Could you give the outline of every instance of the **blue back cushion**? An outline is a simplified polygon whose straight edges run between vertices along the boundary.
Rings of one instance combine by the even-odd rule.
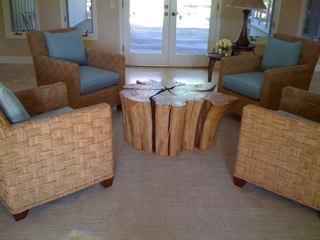
[[[263,71],[267,69],[284,67],[297,65],[299,60],[300,53],[302,48],[303,42],[289,42],[269,37],[264,53],[261,65],[260,70]]]
[[[44,32],[45,37],[48,49],[49,56],[60,59],[73,62],[82,65],[87,65],[87,59],[83,42],[82,40],[81,31],[76,30],[70,32],[56,33]]]
[[[8,120],[12,123],[16,123],[26,121],[31,119],[30,115],[28,113],[25,109],[24,107],[12,91],[7,88],[4,84],[0,82],[0,105],[1,109],[4,113]]]

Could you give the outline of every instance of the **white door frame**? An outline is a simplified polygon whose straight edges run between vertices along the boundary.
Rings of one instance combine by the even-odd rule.
[[[136,56],[133,60],[128,54],[130,45],[129,44],[129,38],[124,35],[129,33],[129,26],[128,22],[129,16],[126,15],[129,13],[129,0],[119,0],[119,26],[121,27],[120,31],[120,39],[119,50],[122,54],[126,55],[126,61],[127,65],[142,66],[165,66],[190,67],[203,67],[207,66],[208,61],[206,56],[199,56],[199,59],[189,60],[184,56],[172,59],[172,56],[160,65],[158,61],[152,59],[151,57],[147,65],[142,59]],[[220,28],[221,8],[222,0],[211,0],[211,19],[210,24],[208,44],[208,52],[211,52],[214,47],[215,42],[219,39],[220,35]],[[174,36],[175,38],[175,28],[170,28],[170,31],[174,32],[174,33],[170,33],[170,37]],[[174,51],[171,46],[170,52]],[[176,9],[171,9],[171,11],[175,10],[176,13]],[[167,19],[173,19],[172,17]],[[131,63],[134,62],[134,64]]]

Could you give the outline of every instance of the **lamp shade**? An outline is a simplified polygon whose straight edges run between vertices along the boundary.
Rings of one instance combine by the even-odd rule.
[[[266,7],[263,1],[264,0],[232,0],[228,6],[233,7],[248,9],[266,9]]]

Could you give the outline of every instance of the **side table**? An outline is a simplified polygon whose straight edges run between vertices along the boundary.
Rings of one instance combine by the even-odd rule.
[[[216,61],[220,61],[222,57],[219,53],[214,52],[206,54],[209,58],[208,71],[208,82],[211,82],[212,74],[213,69]],[[232,48],[231,56],[235,56],[240,54],[240,52],[253,52],[253,54],[255,54],[255,50],[254,50],[256,46],[254,44],[250,44],[246,47],[244,47],[233,45]]]
[[[209,57],[208,72],[208,82],[211,82],[212,74],[213,69],[216,61],[220,61],[222,57],[219,53],[214,53],[214,52],[212,53],[208,53],[207,56]]]
[[[256,47],[255,45],[250,43],[248,46],[241,46],[233,45],[232,47],[232,51],[231,55],[234,56],[239,55],[241,51],[242,52],[253,52],[254,55],[255,53],[255,47]]]
[[[158,155],[177,156],[183,149],[190,150],[197,148],[204,150],[211,148],[215,143],[218,130],[221,121],[225,113],[238,98],[218,92],[214,92],[215,84],[211,83],[205,83],[194,85],[188,85],[173,81],[167,81],[159,82],[152,80],[147,81],[137,81],[137,84],[129,84],[124,86],[120,93],[121,100],[123,108],[123,118],[124,136],[127,142],[133,145],[135,149],[144,151],[150,153],[154,152]]]

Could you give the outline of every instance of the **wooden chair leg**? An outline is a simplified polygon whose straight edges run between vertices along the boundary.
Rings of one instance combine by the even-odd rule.
[[[101,181],[100,184],[105,188],[112,186],[113,182],[113,176],[112,178],[105,180]]]
[[[13,216],[15,220],[15,221],[19,221],[25,218],[26,218],[27,214],[28,214],[28,210],[25,211],[17,214],[13,214]]]
[[[117,104],[117,109],[118,111],[122,111],[122,105],[120,103],[118,106]]]
[[[233,179],[234,186],[235,185],[239,187],[243,187],[246,183],[246,181],[240,178],[234,176]]]

